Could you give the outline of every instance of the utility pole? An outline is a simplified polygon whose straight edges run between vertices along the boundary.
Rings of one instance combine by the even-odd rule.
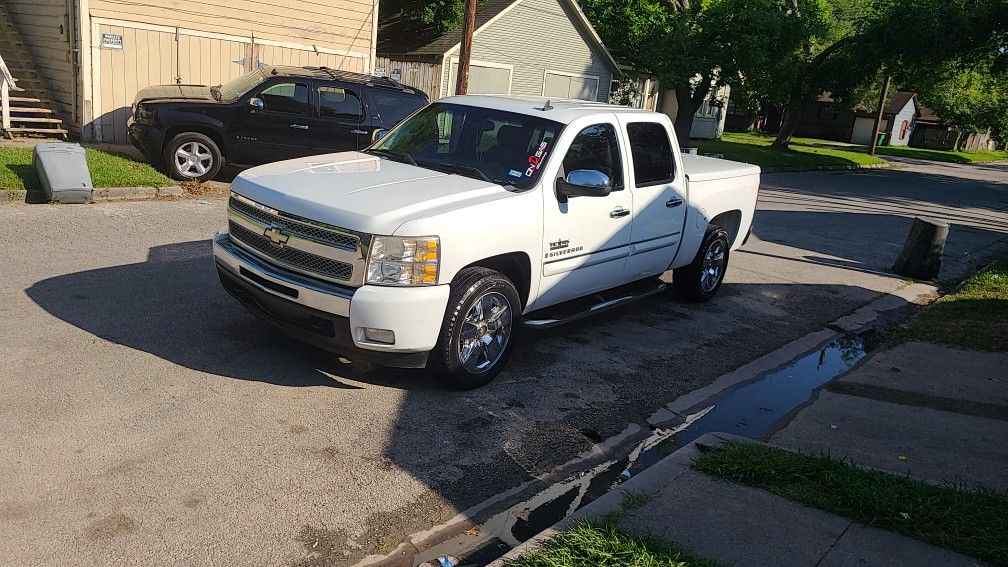
[[[465,0],[465,10],[458,68],[457,73],[457,79],[455,92],[459,95],[467,94],[472,44],[476,14],[476,8],[477,0]]]
[[[884,81],[877,109],[869,149],[869,155],[875,155],[876,151],[881,122],[891,81],[891,76],[887,74]]]

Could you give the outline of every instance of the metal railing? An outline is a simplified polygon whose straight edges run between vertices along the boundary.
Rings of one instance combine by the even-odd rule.
[[[24,90],[16,86],[16,82],[3,60],[2,56],[0,56],[0,128],[6,133],[10,130],[11,126],[10,103],[10,91],[21,91]]]

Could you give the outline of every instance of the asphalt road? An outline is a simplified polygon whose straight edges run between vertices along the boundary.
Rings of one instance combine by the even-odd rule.
[[[1008,246],[1008,165],[974,167],[910,164],[901,170],[765,175],[754,238],[732,258],[726,283],[715,301],[698,307],[661,296],[569,326],[524,336],[508,369],[490,386],[467,393],[452,392],[422,372],[353,366],[283,338],[244,312],[217,284],[208,240],[223,223],[225,202],[167,201],[64,206],[14,205],[0,207],[4,244],[0,259],[0,562],[7,565],[84,564],[208,565],[343,564],[393,547],[403,535],[432,525],[555,466],[679,396],[898,287],[904,281],[886,274],[916,213],[946,218],[954,223],[942,277],[965,273]]]

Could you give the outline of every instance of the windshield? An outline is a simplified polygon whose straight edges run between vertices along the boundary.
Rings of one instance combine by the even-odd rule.
[[[227,83],[211,88],[217,99],[223,101],[233,101],[248,92],[255,86],[266,79],[261,70],[256,70],[241,76]]]
[[[549,154],[562,128],[562,124],[539,117],[485,108],[443,103],[432,103],[396,127],[367,151],[374,154],[431,169],[485,180],[526,190],[534,185],[540,174],[539,166]]]

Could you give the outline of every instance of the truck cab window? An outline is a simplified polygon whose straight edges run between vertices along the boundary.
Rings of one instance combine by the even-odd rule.
[[[360,98],[354,92],[335,86],[323,86],[318,89],[319,99],[319,115],[324,118],[331,118],[355,123],[363,120],[364,112]]]
[[[277,83],[268,87],[260,93],[259,98],[264,102],[264,110],[275,112],[298,114],[308,114],[309,91],[306,84],[294,83]]]
[[[674,179],[674,164],[669,136],[664,126],[656,122],[636,122],[627,124],[627,132],[629,137],[635,180],[635,185],[639,187],[669,183]]]
[[[578,169],[585,169],[601,171],[610,178],[612,185],[612,190],[619,190],[623,188],[623,181],[622,160],[616,135],[615,128],[610,124],[597,124],[582,129],[574,139],[563,161],[563,175]]]
[[[425,105],[425,100],[421,97],[392,91],[384,92],[374,89],[370,95],[383,124],[387,127],[391,127],[416,110]]]

